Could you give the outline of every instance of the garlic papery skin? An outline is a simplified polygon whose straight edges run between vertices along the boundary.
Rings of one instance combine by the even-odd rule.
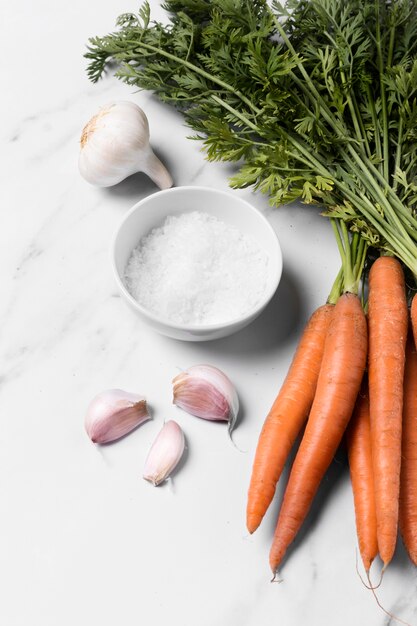
[[[173,380],[173,403],[180,408],[193,415],[204,419],[218,421],[229,421],[229,433],[233,429],[239,409],[239,402],[236,390],[228,377],[219,369],[210,365],[197,365],[189,368],[178,375]]]
[[[82,132],[80,143],[81,147],[79,158],[79,170],[84,179],[95,186],[104,187],[115,185],[136,172],[144,172],[151,178],[160,189],[167,189],[173,185],[172,178],[165,167],[153,152],[149,142],[149,127],[148,120],[143,110],[134,103],[127,101],[117,101],[105,106],[87,123]]]
[[[156,438],[150,450],[145,463],[143,474],[143,478],[156,486],[163,482],[172,472],[182,457],[185,447],[185,439],[182,429],[173,419],[166,422]]]
[[[111,389],[100,393],[93,399],[88,408],[85,419],[85,428],[88,435],[93,442],[99,444],[109,443],[122,437],[134,429],[143,422],[150,419],[146,400],[143,396],[118,389]]]

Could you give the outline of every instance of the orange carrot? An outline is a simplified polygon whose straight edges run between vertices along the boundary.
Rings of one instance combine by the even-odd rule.
[[[417,354],[414,342],[410,334],[407,342],[404,383],[403,429],[402,440],[402,461],[401,470],[399,515],[400,529],[404,544],[413,563],[417,566]]]
[[[350,423],[347,430],[347,447],[354,502],[357,533],[360,552],[365,570],[368,574],[372,562],[378,553],[376,518],[372,460],[369,407],[368,382],[365,375],[362,385]]]
[[[369,361],[368,366],[369,378],[370,417],[377,524],[378,549],[385,568],[392,558],[395,548],[397,535],[400,479],[402,411],[403,407],[403,384],[405,353],[408,323],[408,312],[406,300],[403,270],[399,261],[391,257],[380,257],[372,265],[369,276],[368,320],[369,324]]]
[[[411,305],[411,323],[412,329],[415,345],[417,345],[417,294],[415,294],[412,300]]]
[[[324,351],[316,392],[306,429],[293,465],[281,508],[270,554],[270,564],[274,573],[281,562],[289,545],[294,539],[308,512],[321,480],[331,462],[350,419],[360,387],[366,363],[367,347],[367,328],[365,316],[359,298],[352,293],[345,293],[339,299],[335,307],[325,342]]]
[[[283,385],[266,418],[258,441],[249,489],[247,507],[247,527],[250,533],[254,532],[260,523],[273,498],[277,484],[290,451],[308,415],[313,401],[322,358],[325,338],[333,310],[334,304],[327,304],[318,308],[309,319],[302,336]]]

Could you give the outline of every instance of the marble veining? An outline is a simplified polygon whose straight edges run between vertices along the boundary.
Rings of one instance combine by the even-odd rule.
[[[54,3],[21,1],[17,7],[2,5],[6,89],[0,102],[6,123],[2,125],[2,224],[0,230],[1,297],[0,302],[0,545],[1,581],[0,624],[6,626],[135,626],[139,624],[183,626],[380,626],[396,623],[383,613],[356,573],[357,554],[352,497],[344,455],[331,468],[306,525],[281,569],[282,584],[270,583],[268,555],[283,485],[257,534],[249,536],[245,528],[245,501],[253,454],[261,424],[284,377],[302,327],[312,310],[325,300],[339,263],[329,224],[312,209],[301,205],[272,209],[264,198],[247,190],[237,192],[265,213],[279,236],[284,254],[284,273],[276,296],[262,317],[236,336],[206,344],[184,344],[155,334],[140,322],[118,296],[110,267],[110,244],[118,223],[133,204],[157,188],[141,173],[110,189],[95,189],[83,181],[77,171],[78,142],[83,126],[99,107],[112,100],[131,99],[143,107],[149,117],[152,147],[172,172],[176,185],[197,184],[227,189],[233,166],[206,162],[200,144],[187,140],[188,130],[179,114],[156,101],[150,93],[136,92],[109,76],[94,86],[87,81],[83,56],[88,36],[110,32],[119,13],[138,10],[136,1]],[[188,416],[172,405],[171,381],[180,369],[205,361],[224,369],[236,384],[243,405],[232,446],[224,426]],[[114,386],[147,395],[153,419],[116,444],[97,450],[82,428],[85,409],[95,393]],[[166,419],[177,419],[186,433],[187,455],[170,483],[156,490],[140,478],[147,450]],[[385,608],[411,624],[417,624],[417,575],[400,544],[377,595]],[[162,13],[157,1],[150,2],[159,19]],[[17,24],[23,45],[14,45]],[[376,581],[381,564],[377,563],[372,575]]]

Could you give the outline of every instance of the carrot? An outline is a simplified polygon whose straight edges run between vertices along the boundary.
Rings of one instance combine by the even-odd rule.
[[[284,382],[265,420],[259,439],[255,455],[248,495],[247,508],[247,528],[251,534],[257,529],[274,496],[275,489],[290,451],[309,413],[314,397],[323,351],[325,338],[333,310],[334,304],[327,304],[318,308],[311,316],[306,326]]]
[[[370,417],[377,525],[378,549],[385,568],[392,558],[395,548],[397,535],[400,479],[402,410],[403,406],[403,381],[408,318],[403,271],[400,262],[392,257],[379,257],[372,266],[369,275],[368,319],[369,323],[369,361],[368,366],[369,378]]]
[[[353,414],[347,430],[347,447],[354,502],[357,533],[360,552],[365,570],[368,574],[372,562],[378,553],[376,519],[372,459],[369,408],[369,399],[367,377],[365,376],[358,396]]]
[[[332,460],[351,416],[360,387],[366,363],[367,347],[367,328],[365,316],[359,298],[352,293],[345,293],[337,301],[326,338],[323,357],[314,400],[303,438],[293,464],[278,520],[270,553],[270,568],[275,572],[306,517],[321,480]]]
[[[404,383],[403,429],[402,438],[402,459],[400,485],[400,493],[399,516],[400,529],[404,544],[413,563],[417,566],[417,354],[414,342],[410,334],[407,342]]]

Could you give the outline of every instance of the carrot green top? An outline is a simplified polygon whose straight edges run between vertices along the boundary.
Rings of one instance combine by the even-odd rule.
[[[417,203],[417,154],[416,145],[417,95],[417,0],[299,0],[273,1],[271,8],[266,0],[165,0],[164,6],[169,12],[169,24],[151,22],[149,4],[145,2],[137,13],[119,16],[116,33],[90,39],[87,53],[89,78],[96,82],[110,61],[118,66],[116,76],[131,86],[153,90],[160,99],[179,108],[198,139],[203,140],[209,160],[235,161],[239,170],[230,182],[235,187],[253,186],[269,195],[272,205],[287,203],[299,198],[306,203],[319,203],[325,207],[327,215],[344,221],[369,244],[396,256],[417,276],[417,221],[414,209]],[[355,278],[345,271],[346,288],[355,290]]]

